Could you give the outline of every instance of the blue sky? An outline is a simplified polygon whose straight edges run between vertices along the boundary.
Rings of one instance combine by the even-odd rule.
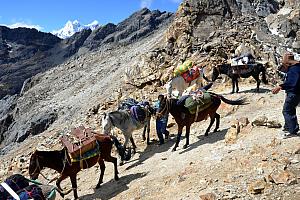
[[[96,20],[101,24],[106,24],[110,22],[117,24],[129,16],[134,12],[144,7],[148,8],[151,10],[158,9],[162,11],[176,12],[177,9],[182,0],[6,0],[1,1],[0,24],[12,27],[22,26],[33,27],[45,32],[50,32],[62,28],[68,20],[77,20],[82,24],[88,24],[95,20]]]

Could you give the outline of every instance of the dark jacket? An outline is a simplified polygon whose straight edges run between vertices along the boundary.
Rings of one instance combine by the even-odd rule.
[[[283,88],[282,89],[286,91],[286,93],[300,94],[300,64],[295,64],[297,65],[290,66],[288,69],[287,73],[286,78],[283,84],[279,85]]]

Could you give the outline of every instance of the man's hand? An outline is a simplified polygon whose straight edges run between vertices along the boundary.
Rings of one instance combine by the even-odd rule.
[[[274,94],[276,94],[282,89],[281,86],[278,86],[274,88],[273,87],[272,92]]]

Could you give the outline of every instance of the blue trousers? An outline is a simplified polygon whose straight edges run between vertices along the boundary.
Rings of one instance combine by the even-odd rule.
[[[161,144],[162,142],[163,144],[164,140],[163,134],[167,133],[166,132],[167,125],[168,121],[168,116],[163,116],[162,118],[158,119],[156,119],[156,129],[157,135]]]
[[[289,133],[293,134],[297,134],[297,133],[299,130],[299,125],[297,120],[296,109],[297,106],[300,102],[300,94],[287,93],[282,112],[285,120],[284,129],[288,131]]]

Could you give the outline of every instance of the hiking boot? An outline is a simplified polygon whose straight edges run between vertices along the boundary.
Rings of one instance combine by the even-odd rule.
[[[158,144],[159,146],[164,144],[164,140],[160,140]]]
[[[281,139],[285,139],[297,136],[297,134],[292,134],[286,131],[282,131],[284,132],[279,133],[279,137],[277,138]]]

